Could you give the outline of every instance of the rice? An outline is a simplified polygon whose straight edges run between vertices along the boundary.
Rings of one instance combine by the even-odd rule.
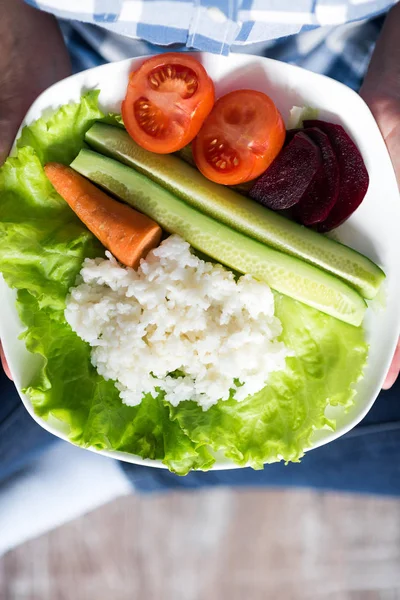
[[[203,261],[192,253],[189,244],[174,234],[147,255],[137,271],[120,266],[110,253],[106,252],[107,258],[85,259],[77,287],[71,289],[65,312],[66,319],[74,331],[92,347],[91,356],[92,363],[104,378],[114,380],[123,402],[129,405],[139,405],[144,394],[156,395],[163,390],[165,399],[174,406],[185,400],[193,400],[206,410],[220,400],[224,401],[232,397],[239,401],[261,390],[266,384],[271,373],[285,368],[288,352],[284,344],[277,339],[281,333],[281,323],[274,315],[274,298],[269,286],[247,275],[236,280],[232,272],[217,264]]]

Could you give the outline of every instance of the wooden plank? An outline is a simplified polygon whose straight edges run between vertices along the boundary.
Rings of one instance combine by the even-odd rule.
[[[298,491],[277,492],[255,491],[237,492],[222,489],[209,491],[150,496],[133,496],[120,499],[14,550],[0,559],[0,600],[183,600],[276,600],[400,600],[400,502],[396,500]]]

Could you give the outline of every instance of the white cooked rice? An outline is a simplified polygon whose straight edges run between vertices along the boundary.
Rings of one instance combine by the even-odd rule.
[[[284,344],[276,339],[281,333],[281,323],[274,315],[274,298],[269,286],[246,275],[236,281],[232,272],[219,265],[203,261],[191,253],[189,245],[180,237],[172,235],[156,249],[150,252],[137,271],[120,266],[108,251],[106,259],[85,260],[80,276],[81,283],[70,292],[65,313],[66,319],[74,331],[92,346],[91,359],[98,372],[105,378],[114,380],[124,404],[138,405],[146,393],[157,395],[157,388],[165,392],[165,397],[174,407],[184,400],[193,399],[206,410],[219,400],[227,400],[233,391],[235,400],[240,401],[264,388],[271,372],[284,369],[288,352]]]

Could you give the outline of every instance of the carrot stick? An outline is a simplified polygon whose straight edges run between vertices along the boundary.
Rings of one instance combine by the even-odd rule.
[[[71,168],[57,163],[48,163],[45,167],[46,174],[56,190],[88,228],[99,240],[120,262],[129,267],[137,268],[141,259],[153,248],[159,245],[162,231],[158,224],[145,215],[124,204],[120,203],[109,196]]]

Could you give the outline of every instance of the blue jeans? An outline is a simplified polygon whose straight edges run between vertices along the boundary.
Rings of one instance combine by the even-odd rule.
[[[371,411],[355,429],[336,441],[306,454],[301,463],[285,465],[281,463],[266,466],[261,472],[248,469],[191,473],[185,477],[180,477],[163,470],[120,463],[122,469],[138,490],[147,492],[220,485],[243,487],[305,487],[323,490],[335,490],[398,496],[400,492],[400,380],[390,391],[382,392]],[[39,426],[28,414],[19,398],[14,386],[1,371],[0,376],[0,483],[22,469],[28,468],[34,457],[58,440]]]

